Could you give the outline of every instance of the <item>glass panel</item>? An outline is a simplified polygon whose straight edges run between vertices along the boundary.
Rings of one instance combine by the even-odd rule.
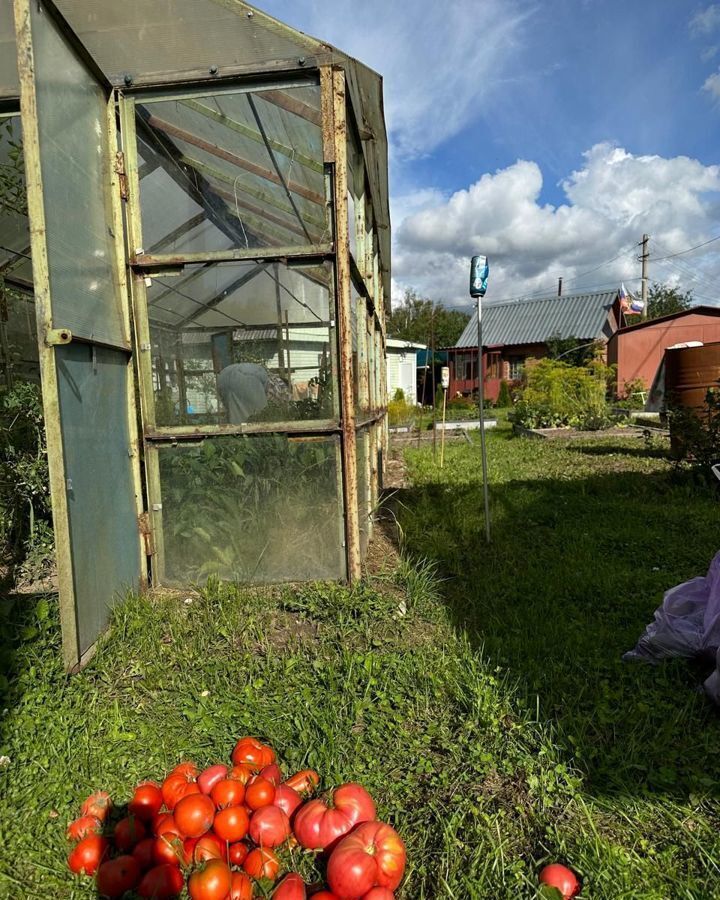
[[[134,493],[127,412],[128,355],[124,352],[74,342],[56,349],[56,355],[71,544],[80,655],[91,646],[106,624],[112,603],[126,591],[137,587],[140,568],[140,551]]]
[[[370,514],[369,493],[369,435],[367,429],[356,432],[356,456],[358,491],[357,497],[360,532],[361,556],[365,557],[368,545],[370,524],[369,519]]]
[[[0,97],[9,97],[13,98],[19,96],[19,81],[17,71],[17,55],[15,43],[13,4],[4,0],[0,4]]]
[[[232,248],[294,246],[325,242],[331,239],[325,191],[319,85],[309,84],[272,90],[222,92],[143,101],[136,106],[136,124],[139,149],[143,249],[147,252],[171,254]]]
[[[4,286],[0,275],[0,383],[9,386],[14,380],[40,382],[39,360],[34,302],[32,295],[15,290],[5,282]]]
[[[29,226],[27,216],[27,207],[21,122],[20,115],[5,117],[0,116],[0,273],[7,274],[17,269],[24,262],[29,262],[30,245]]]
[[[279,263],[244,262],[190,265],[181,276],[164,276],[153,279],[147,293],[157,425],[272,422],[336,418],[337,387],[331,266],[289,267]]]
[[[294,439],[278,434],[209,438],[199,445],[162,446],[158,448],[162,497],[162,512],[166,582],[185,583],[216,575],[224,579],[253,582],[335,579],[344,577],[345,565],[341,534],[343,515],[339,500],[338,439],[330,436],[317,439]]]
[[[102,89],[79,61],[42,8],[33,2],[30,6],[33,26],[40,154],[43,183],[47,248],[54,326],[70,329],[77,336],[115,344],[126,343],[113,263],[115,250],[112,213],[109,198],[111,183],[107,129],[107,102]]]

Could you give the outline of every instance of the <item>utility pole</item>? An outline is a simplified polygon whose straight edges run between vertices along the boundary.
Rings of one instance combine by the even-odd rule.
[[[641,266],[641,298],[643,307],[641,315],[642,319],[646,319],[648,312],[648,266],[649,252],[648,248],[649,236],[644,234],[639,246],[642,246],[642,255],[640,256]]]
[[[563,296],[562,295],[563,278],[559,277],[558,284],[558,291],[557,296],[559,297]]]

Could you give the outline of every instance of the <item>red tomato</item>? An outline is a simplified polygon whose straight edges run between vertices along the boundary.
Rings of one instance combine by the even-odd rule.
[[[174,771],[168,775],[162,785],[161,789],[163,800],[167,808],[172,812],[180,800],[187,796],[200,793],[200,789],[195,780],[195,775],[187,769],[183,771]],[[186,767],[192,764],[185,764]],[[198,770],[194,770],[196,774]]]
[[[253,889],[253,885],[249,877],[245,873],[233,872],[231,876],[231,887],[229,900],[252,900],[254,894]]]
[[[159,786],[153,782],[143,782],[136,787],[133,796],[128,805],[128,812],[144,822],[150,822],[158,813],[163,803],[163,797]]]
[[[238,866],[242,866],[249,852],[249,847],[241,841],[230,844],[228,848],[228,860],[231,865]]]
[[[310,793],[319,785],[320,778],[317,772],[313,770],[307,769],[299,772],[289,777],[284,783],[289,787],[301,794]]]
[[[229,778],[218,781],[214,786],[210,795],[215,805],[219,809],[242,804],[245,797],[245,786],[241,781]]]
[[[79,874],[94,875],[104,857],[108,854],[110,847],[107,839],[98,835],[91,834],[81,840],[73,849],[68,856],[68,865],[72,872]]]
[[[191,762],[186,762],[178,764],[172,771],[171,774],[181,774],[189,778],[196,780],[199,774],[199,770],[195,764]]]
[[[368,893],[363,896],[362,900],[394,900],[394,893],[386,888],[380,887],[376,887],[371,889]]]
[[[225,841],[232,843],[242,840],[247,835],[249,826],[249,818],[247,813],[243,807],[234,806],[223,809],[217,812],[214,819],[213,828],[218,837]]]
[[[291,826],[287,816],[278,806],[266,806],[254,812],[250,820],[249,829],[250,836],[254,843],[260,846],[273,848],[279,846],[287,840],[291,833]]]
[[[132,852],[140,867],[143,872],[153,867],[154,863],[154,853],[155,837],[149,837],[140,841],[135,847]]]
[[[228,770],[227,766],[218,764],[205,769],[197,778],[197,782],[201,792],[208,795],[211,794],[213,788],[218,782],[227,777]]]
[[[301,876],[296,873],[290,873],[285,877],[272,894],[272,900],[306,900],[307,896],[306,886]]]
[[[98,870],[96,884],[98,892],[101,896],[106,896],[113,899],[122,897],[125,892],[133,889],[139,882],[141,875],[140,865],[134,857],[128,854],[102,864]]]
[[[150,869],[143,877],[137,889],[138,895],[142,898],[152,898],[152,900],[174,900],[182,891],[184,884],[184,878],[179,868],[171,865],[163,864]]]
[[[285,783],[283,783],[276,787],[273,805],[279,808],[290,818],[302,803],[302,800],[299,794]]]
[[[406,858],[406,850],[401,838],[391,826],[378,822],[367,822],[358,826],[336,846],[329,859],[327,870],[327,880],[332,891],[347,900],[358,900],[375,886],[384,887],[394,891],[400,883],[404,873]]]
[[[276,787],[282,782],[282,774],[278,765],[274,763],[262,768],[259,774]]]
[[[257,776],[246,786],[245,803],[250,809],[255,810],[272,804],[274,799],[276,789],[273,784],[261,776]]]
[[[539,879],[540,883],[556,888],[562,894],[563,900],[569,900],[578,894],[581,886],[574,872],[565,866],[558,864],[552,864],[543,868],[539,875]]]
[[[309,801],[297,811],[294,820],[294,830],[299,843],[307,849],[326,849],[332,847],[337,840],[347,834],[357,824],[374,820],[376,814],[375,805],[370,795],[360,784],[350,783],[337,788],[332,795],[330,808],[326,799],[317,799]]]
[[[246,873],[255,879],[266,878],[270,880],[275,880],[279,871],[280,864],[277,856],[272,850],[264,848],[256,848],[251,850],[244,862],[243,867]]]
[[[116,825],[113,832],[115,847],[124,853],[129,852],[142,840],[148,835],[145,827],[142,822],[138,820],[133,816],[129,816],[120,820]]]
[[[153,818],[151,829],[153,834],[157,836],[167,830],[175,829],[175,821],[172,813],[166,813],[160,813]]]
[[[341,900],[335,894],[330,891],[323,890],[318,893],[312,895],[311,900]]]
[[[102,822],[94,816],[84,815],[69,824],[66,831],[66,836],[68,840],[75,842],[81,840],[91,834],[101,834],[103,827]]]
[[[245,764],[240,764],[233,767],[228,774],[228,778],[239,781],[245,786],[250,781],[254,774],[251,767]]]
[[[184,797],[178,801],[173,814],[177,828],[184,837],[199,837],[206,833],[212,826],[215,813],[215,807],[213,801],[207,796],[199,793]]]
[[[247,764],[251,768],[256,771],[275,762],[275,754],[271,747],[261,742],[256,738],[252,737],[243,737],[237,743],[232,754],[232,759],[233,765]]]
[[[112,807],[112,802],[109,794],[104,791],[96,791],[87,798],[83,803],[81,807],[82,814],[96,817],[103,823]]]
[[[208,862],[202,867],[194,871],[188,881],[188,892],[192,900],[226,900],[231,888],[231,871],[225,862],[215,859]]]
[[[154,865],[158,865],[167,864],[175,866],[179,866],[181,861],[185,858],[183,839],[181,835],[175,829],[165,831],[154,839],[153,852],[153,859]]]
[[[226,844],[216,834],[209,832],[197,840],[193,847],[192,858],[195,863],[198,863],[212,859],[225,859],[226,855]]]

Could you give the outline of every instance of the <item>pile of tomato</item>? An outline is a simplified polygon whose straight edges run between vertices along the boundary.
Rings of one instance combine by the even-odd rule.
[[[125,809],[115,809],[107,792],[96,791],[82,804],[82,815],[68,826],[67,838],[74,843],[67,860],[72,872],[94,877],[99,896],[111,899],[133,897],[169,900],[180,896],[186,885],[190,900],[247,900],[270,895],[276,900],[392,900],[405,872],[406,849],[399,835],[390,825],[377,821],[374,800],[360,784],[348,783],[316,796],[321,778],[314,770],[303,770],[283,780],[273,748],[250,736],[237,741],[230,766],[218,764],[201,771],[191,762],[180,763],[160,784],[150,781],[139,783]],[[327,884],[307,885],[298,872],[287,872],[283,860],[294,858],[293,849],[317,854],[325,865]]]

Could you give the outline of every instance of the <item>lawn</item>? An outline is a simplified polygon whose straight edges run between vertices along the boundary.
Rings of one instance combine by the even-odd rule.
[[[211,583],[199,593],[130,599],[118,609],[111,632],[86,670],[69,679],[61,672],[56,608],[47,598],[2,603],[4,672],[0,751],[11,759],[0,771],[0,897],[91,898],[95,891],[65,871],[64,825],[91,788],[105,787],[121,801],[137,779],[160,776],[182,758],[205,764],[228,756],[237,735],[254,732],[274,742],[287,769],[315,766],[328,784],[361,779],[376,796],[380,812],[400,830],[408,844],[410,867],[400,898],[534,898],[537,867],[551,858],[569,862],[583,875],[585,898],[707,898],[720,896],[719,718],[697,691],[700,673],[681,661],[655,668],[621,663],[621,653],[632,646],[667,587],[704,570],[717,547],[717,499],[684,479],[676,479],[660,453],[636,438],[566,443],[513,439],[505,428],[489,434],[493,544],[484,545],[479,444],[449,443],[442,472],[433,462],[431,450],[408,450],[411,485],[389,501],[401,525],[404,546],[355,589],[326,585],[258,591]],[[304,855],[295,861],[309,877],[314,864]]]

